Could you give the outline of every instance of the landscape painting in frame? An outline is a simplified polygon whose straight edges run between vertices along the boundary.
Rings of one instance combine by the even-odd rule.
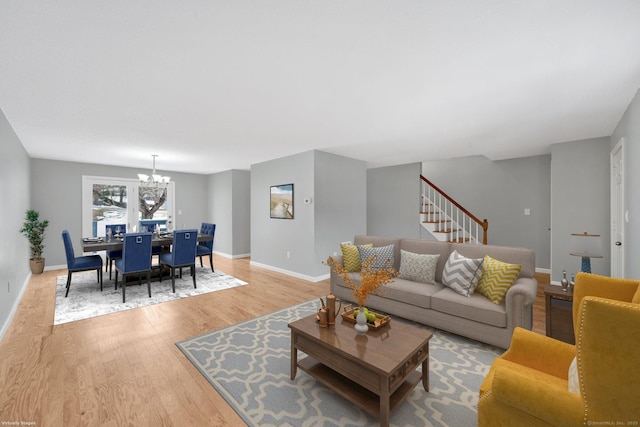
[[[293,184],[283,184],[285,185],[270,186],[270,217],[278,219],[293,219],[294,215]]]

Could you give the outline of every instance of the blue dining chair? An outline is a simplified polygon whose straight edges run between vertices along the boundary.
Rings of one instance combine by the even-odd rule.
[[[197,288],[195,270],[195,261],[198,229],[186,229],[184,230],[175,230],[173,233],[173,239],[171,251],[167,253],[160,254],[159,260],[160,264],[160,281],[162,281],[162,271],[165,265],[171,269],[172,289],[175,294],[175,268],[190,267],[191,274],[193,278],[194,288]]]
[[[212,257],[213,245],[213,241],[215,234],[216,224],[208,223],[202,223],[200,233],[204,235],[211,235],[211,240],[200,242],[196,248],[196,256],[198,256],[200,260],[201,267],[203,267],[202,257],[208,255],[209,259],[212,272],[214,271],[214,266]]]
[[[105,273],[108,269],[109,273],[109,281],[112,277],[112,270],[113,262],[117,259],[122,258],[122,250],[119,249],[115,250],[110,250],[106,251]],[[116,230],[119,228],[122,234],[126,233],[126,224],[106,224],[105,227],[105,234],[108,235],[108,231],[111,230],[111,235],[115,236],[118,234]]]
[[[148,232],[144,233],[131,233],[125,234],[123,243],[122,258],[115,260],[116,273],[115,278],[117,290],[118,276],[118,272],[122,273],[122,283],[121,283],[123,303],[125,302],[126,284],[127,276],[134,274],[139,276],[139,282],[141,282],[141,275],[146,272],[149,297],[151,297],[150,283],[151,261],[152,233]]]
[[[63,230],[62,235],[67,262],[68,272],[65,297],[67,297],[69,292],[72,277],[72,273],[76,272],[85,271],[96,270],[99,284],[101,292],[103,288],[102,275],[102,269],[103,263],[102,258],[98,255],[94,255],[75,257],[74,250],[70,235],[67,230]]]

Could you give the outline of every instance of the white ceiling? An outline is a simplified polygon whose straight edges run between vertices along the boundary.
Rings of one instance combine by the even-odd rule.
[[[249,169],[251,164],[315,149],[364,160],[372,167],[482,154],[495,160],[548,153],[552,143],[610,135],[640,86],[640,1],[634,0],[353,0],[232,0],[161,0],[71,1],[0,0],[0,106],[31,157],[151,168],[151,154],[158,154],[158,170],[211,173],[232,169]]]

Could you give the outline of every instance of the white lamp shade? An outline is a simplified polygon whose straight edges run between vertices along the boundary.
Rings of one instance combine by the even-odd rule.
[[[600,235],[592,234],[587,234],[586,232],[582,234],[571,234],[570,247],[570,255],[589,258],[602,258],[603,254]]]

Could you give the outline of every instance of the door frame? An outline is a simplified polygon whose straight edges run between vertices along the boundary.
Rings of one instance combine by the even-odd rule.
[[[610,216],[611,230],[610,244],[611,262],[610,273],[611,277],[617,277],[622,278],[625,274],[625,223],[628,214],[625,210],[625,142],[624,137],[619,140],[610,153]],[[622,245],[619,248],[615,243],[620,241]],[[619,160],[615,159],[619,156]]]

